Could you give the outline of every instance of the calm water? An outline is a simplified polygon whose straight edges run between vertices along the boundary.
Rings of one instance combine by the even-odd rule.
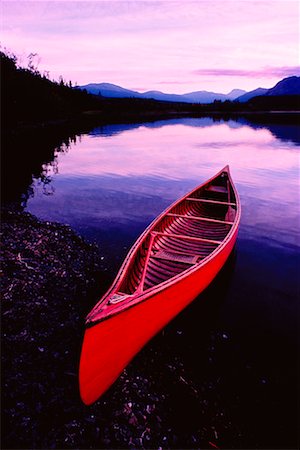
[[[135,125],[114,125],[96,128],[88,134],[83,135],[64,152],[57,152],[54,163],[47,167],[50,182],[46,184],[37,179],[34,183],[34,195],[27,201],[27,210],[42,219],[68,224],[84,237],[99,244],[108,283],[114,276],[130,246],[149,223],[172,202],[228,164],[241,198],[242,208],[242,219],[235,252],[223,275],[206,294],[195,302],[167,328],[162,357],[170,352],[179,357],[194,383],[203,384],[203,367],[216,373],[219,396],[225,412],[226,405],[230,405],[230,421],[236,420],[248,435],[249,446],[288,446],[295,442],[296,390],[296,363],[297,309],[296,305],[298,289],[297,277],[299,241],[299,137],[293,126],[251,126],[245,122],[204,119],[182,119]],[[174,403],[168,406],[175,412],[171,422],[174,427],[195,421],[195,407],[182,397],[184,408],[177,409],[174,392]],[[208,369],[201,348],[201,342],[214,336],[212,369]],[[214,306],[206,311],[200,308],[203,297]]]
[[[123,257],[128,248],[139,234],[164,208],[229,163],[234,181],[240,193],[243,211],[238,247],[247,241],[252,246],[265,245],[269,248],[283,251],[288,248],[293,249],[299,244],[298,236],[299,166],[299,146],[291,141],[278,139],[266,128],[255,129],[233,121],[225,122],[215,122],[209,118],[157,122],[153,124],[129,125],[113,125],[94,129],[90,134],[84,135],[64,153],[57,153],[54,164],[47,167],[51,182],[45,185],[37,180],[34,185],[34,196],[27,202],[27,210],[41,218],[69,224],[81,234],[99,244],[109,267],[115,267],[118,256]]]

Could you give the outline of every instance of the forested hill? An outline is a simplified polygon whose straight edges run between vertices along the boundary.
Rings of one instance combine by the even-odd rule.
[[[37,71],[34,67],[22,68],[17,67],[16,57],[7,55],[1,52],[1,105],[3,126],[12,126],[19,122],[41,122],[47,120],[63,118],[69,117],[83,110],[94,109],[99,109],[100,100],[95,97],[85,92],[72,89],[71,85],[63,81],[57,82],[52,81]]]

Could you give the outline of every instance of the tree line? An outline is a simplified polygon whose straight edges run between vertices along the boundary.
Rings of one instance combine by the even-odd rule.
[[[48,70],[42,73],[38,70],[39,56],[34,53],[29,54],[27,67],[21,67],[15,55],[7,51],[0,51],[1,63],[1,110],[2,130],[10,129],[21,124],[41,124],[55,121],[78,118],[98,120],[142,120],[166,117],[171,117],[175,115],[196,115],[220,113],[224,114],[278,110],[283,111],[299,111],[299,96],[262,96],[253,98],[246,103],[241,103],[227,100],[223,102],[217,100],[210,104],[193,104],[159,101],[148,99],[126,98],[107,98],[90,94],[84,90],[74,89],[71,81],[66,81],[61,75],[58,81],[50,79]]]

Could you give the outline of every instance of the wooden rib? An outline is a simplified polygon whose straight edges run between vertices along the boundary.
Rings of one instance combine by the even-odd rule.
[[[193,255],[198,254],[204,257],[211,253],[215,248],[215,244],[205,244],[210,246],[210,248],[204,247],[203,243],[196,242],[186,241],[176,239],[160,237],[160,242],[158,250],[165,250],[173,252],[179,252],[185,254],[189,254]],[[181,246],[185,243],[186,245]]]
[[[175,262],[176,266],[171,266],[169,260],[167,264],[166,262],[162,260],[155,260],[151,258],[149,262],[147,270],[146,278],[146,280],[148,276],[156,278],[156,280],[162,280],[158,282],[162,282],[167,279],[171,278],[176,274],[180,273],[185,270],[187,269],[186,264],[182,263],[176,263]]]
[[[162,236],[166,236],[173,237],[179,239],[184,239],[202,242],[206,242],[211,243],[218,245],[222,244],[223,241],[210,240],[208,239],[203,238],[199,238],[191,236],[184,235],[171,233],[167,233],[155,231],[155,232],[150,233],[153,234]]]
[[[201,199],[188,197],[184,200],[193,201],[207,203],[217,204],[221,205],[230,206],[236,206],[236,203],[228,202],[217,201],[215,200]]]
[[[158,248],[160,249],[153,249],[154,252],[167,251],[165,252],[175,253],[179,255],[192,256],[194,257],[197,256],[201,257],[201,255],[195,254],[193,251],[193,253],[182,251],[175,249],[174,250],[172,249]],[[155,253],[151,255],[151,257],[155,257],[156,255]]]
[[[159,260],[163,259],[164,260],[178,262],[183,263],[189,265],[193,265],[197,263],[199,258],[202,256],[198,255],[186,254],[183,253],[173,252],[165,250],[162,250],[157,252],[157,254],[151,255],[151,258],[159,259]]]
[[[179,217],[166,216],[163,220],[159,227],[153,231],[158,231],[166,233],[172,233],[177,235],[181,235],[193,237],[201,239],[211,239],[215,241],[223,241],[228,233],[231,225],[215,223],[198,221],[199,220],[186,220],[185,218]]]
[[[145,284],[146,288],[159,284],[186,270],[188,266],[184,263],[181,263],[170,261],[167,262],[163,260],[158,260],[151,258],[148,265],[148,268],[145,280]]]
[[[212,252],[215,248],[215,244],[205,244],[210,246],[210,248],[206,247],[205,248],[202,242],[200,248],[199,246],[199,241],[195,248],[195,244],[198,242],[193,242],[189,241],[188,248],[186,245],[182,246],[182,244],[187,244],[187,242],[186,241],[178,240],[174,239],[174,243],[171,237],[167,238],[167,239],[162,237],[160,240],[160,248],[158,249],[164,249],[168,251],[179,251],[186,254],[198,254],[201,256],[205,257]]]
[[[221,229],[212,231],[211,229],[204,229],[198,227],[200,222],[196,221],[189,221],[188,227],[185,220],[186,219],[178,218],[174,221],[176,222],[167,223],[167,226],[163,229],[158,230],[167,233],[173,233],[177,235],[182,235],[187,236],[204,239],[212,239],[216,241],[223,241],[228,233],[228,230]],[[212,225],[215,226],[220,227],[219,223]],[[221,227],[228,227],[228,225],[224,225]],[[175,220],[172,217],[171,220]],[[210,223],[209,226],[212,226]]]
[[[179,217],[190,219],[198,220],[208,222],[221,223],[219,224],[233,225],[234,223],[235,222],[226,221],[215,219],[205,218],[203,217],[186,215],[171,213],[169,213],[165,216]]]

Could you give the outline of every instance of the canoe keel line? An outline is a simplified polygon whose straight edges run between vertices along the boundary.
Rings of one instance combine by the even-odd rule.
[[[206,288],[224,265],[234,246],[237,236],[241,212],[239,197],[231,178],[228,165],[215,176],[173,204],[156,219],[144,232],[130,250],[111,288],[96,305],[86,318],[86,327],[81,354],[79,372],[80,395],[84,403],[88,405],[96,401],[111,385],[130,361],[147,342]]]

